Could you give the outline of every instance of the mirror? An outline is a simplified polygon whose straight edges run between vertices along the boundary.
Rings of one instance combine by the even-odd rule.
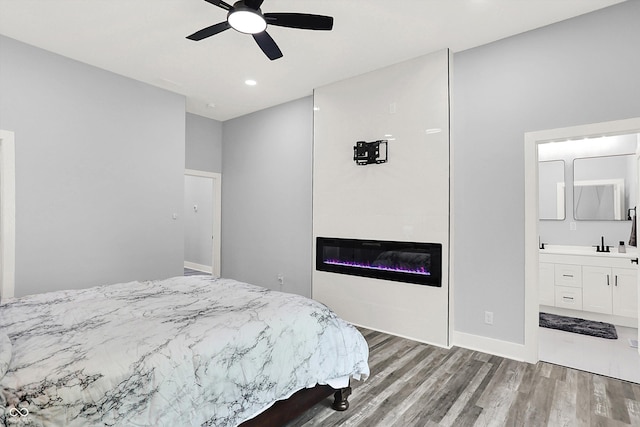
[[[565,220],[565,177],[564,179],[565,163],[562,159],[553,161],[541,161],[538,163],[539,169],[539,220]]]
[[[574,211],[575,220],[607,220],[622,221],[627,220],[627,209],[632,208],[636,205],[636,193],[637,171],[635,155],[623,155],[584,158],[576,158],[573,163]]]

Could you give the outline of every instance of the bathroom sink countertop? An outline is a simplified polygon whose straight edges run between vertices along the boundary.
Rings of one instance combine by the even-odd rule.
[[[546,254],[556,254],[579,255],[605,257],[628,258],[637,258],[639,254],[638,248],[634,247],[626,247],[626,253],[619,253],[617,246],[610,248],[610,252],[597,252],[595,246],[579,246],[557,245],[545,245],[545,249],[539,249],[540,254],[548,253]]]

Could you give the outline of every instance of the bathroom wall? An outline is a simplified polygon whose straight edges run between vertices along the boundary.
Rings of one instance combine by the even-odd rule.
[[[549,244],[590,246],[600,244],[601,236],[605,236],[605,244],[613,246],[622,241],[628,244],[631,231],[631,221],[576,220],[574,212],[574,194],[573,183],[575,159],[628,154],[635,154],[638,146],[638,135],[615,136],[597,139],[577,140],[543,144],[539,146],[539,161],[556,160],[563,160],[565,169],[565,220],[539,220],[539,232],[541,241]],[[624,176],[625,167],[619,167],[617,176],[607,176],[611,178],[625,178],[625,187],[626,199],[630,197],[631,205],[625,207],[625,219],[626,209],[635,207],[637,202],[638,180],[637,165],[635,159],[624,161],[629,163],[635,173],[631,176]],[[589,171],[588,179],[603,179],[603,168]]]

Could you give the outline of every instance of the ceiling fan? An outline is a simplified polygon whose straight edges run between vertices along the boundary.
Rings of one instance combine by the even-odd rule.
[[[242,33],[251,34],[258,45],[270,60],[274,60],[284,56],[276,43],[266,31],[267,25],[273,25],[292,28],[315,30],[331,30],[333,26],[333,17],[321,15],[298,13],[262,13],[260,7],[264,0],[242,0],[235,2],[232,6],[221,0],[204,0],[227,11],[227,20],[200,30],[188,36],[190,40],[198,41],[232,28]]]

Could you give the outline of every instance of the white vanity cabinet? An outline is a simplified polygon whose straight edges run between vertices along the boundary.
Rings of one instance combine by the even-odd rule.
[[[582,310],[582,268],[580,265],[566,264],[554,264],[554,301],[553,306],[577,310]]]
[[[539,299],[540,305],[556,308],[562,310],[582,310],[581,317],[588,317],[588,313],[596,313],[596,316],[604,315],[616,319],[625,318],[638,319],[638,264],[632,263],[633,255],[613,254],[608,256],[604,254],[582,255],[571,253],[567,254],[557,253],[545,253],[543,249],[540,253],[539,284]],[[607,320],[601,317],[593,320]]]
[[[583,266],[583,310],[606,314],[610,314],[629,317],[637,317],[638,310],[637,301],[637,269],[612,268],[588,266]]]

